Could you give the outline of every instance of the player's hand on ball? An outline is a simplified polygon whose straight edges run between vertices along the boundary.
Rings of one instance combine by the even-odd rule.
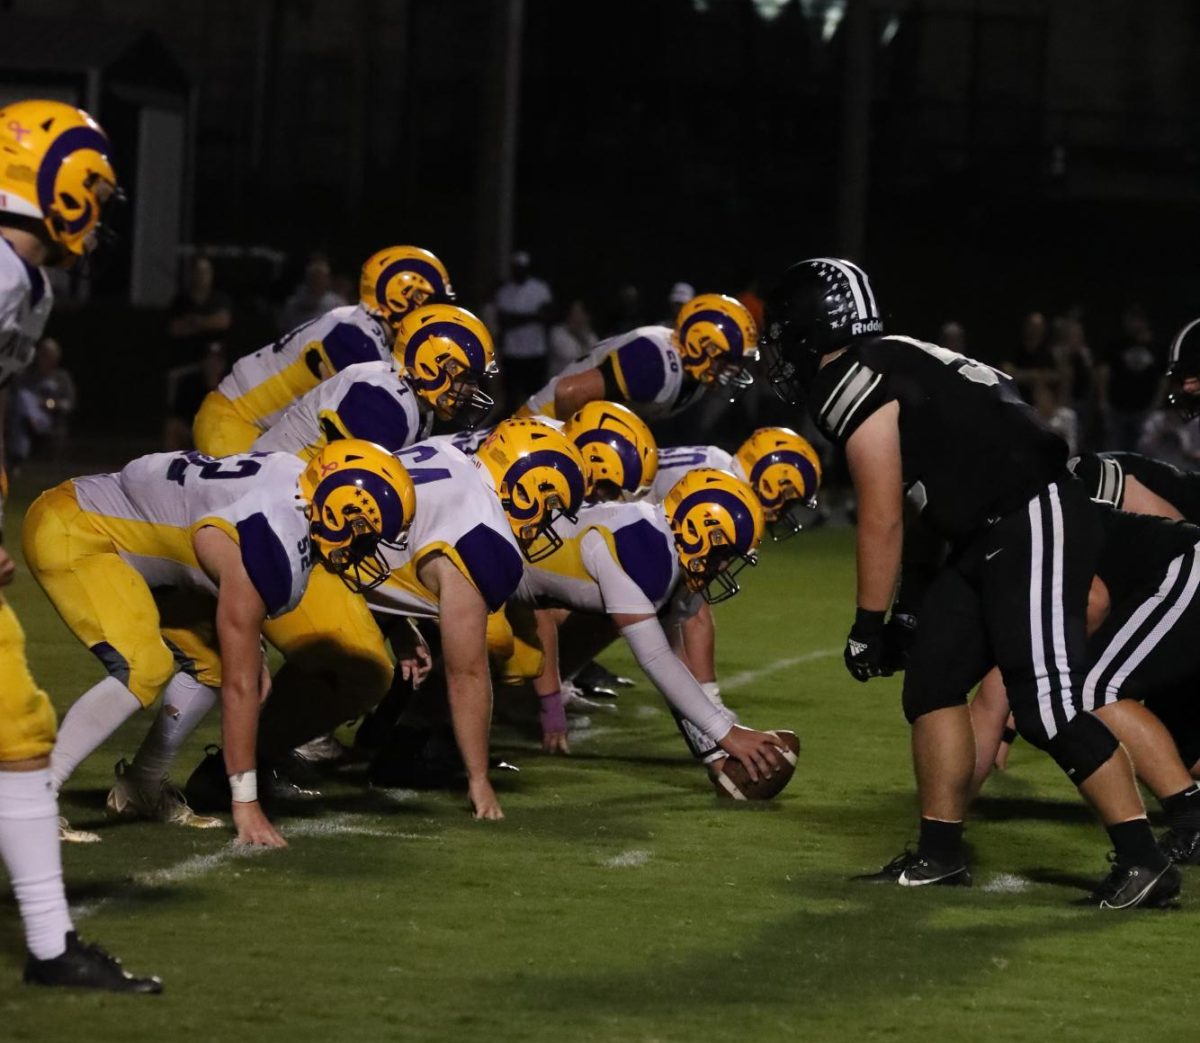
[[[798,762],[799,740],[795,733],[787,730],[764,733],[770,737],[772,750],[777,757],[779,766],[768,775],[760,774],[757,780],[751,778],[750,769],[742,761],[730,756],[710,763],[710,778],[719,797],[745,801],[769,800],[781,793],[793,776]],[[753,735],[765,734],[753,731]]]
[[[16,568],[15,563],[9,554],[5,551],[3,547],[0,547],[0,588],[10,584],[14,577]]]
[[[485,778],[471,780],[468,785],[468,793],[475,819],[498,820],[505,818],[498,799],[489,781]]]
[[[889,676],[892,672],[884,661],[885,645],[885,634],[884,613],[859,609],[848,637],[844,653],[845,664],[852,677],[859,682],[865,682],[872,677]]]
[[[275,828],[263,812],[261,806],[257,801],[249,802],[234,801],[232,805],[232,815],[237,834],[237,842],[242,844],[271,847],[287,847],[287,842]]]
[[[735,725],[720,741],[719,745],[732,757],[741,762],[752,780],[756,782],[761,778],[770,777],[781,765],[780,755],[777,749],[778,739],[772,734]]]

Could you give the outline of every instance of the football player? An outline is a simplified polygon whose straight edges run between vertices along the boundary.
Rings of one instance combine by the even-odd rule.
[[[659,472],[649,496],[661,504],[672,486],[689,470],[696,467],[707,467],[730,471],[753,488],[762,507],[768,530],[777,542],[794,534],[800,530],[799,518],[803,509],[815,507],[822,471],[819,456],[808,441],[790,429],[779,427],[766,427],[754,431],[732,455],[716,446],[682,446],[659,449]]]
[[[389,360],[396,327],[407,313],[424,304],[454,299],[447,270],[432,253],[414,246],[393,246],[376,252],[364,264],[361,275],[359,304],[340,307],[287,333],[274,343],[236,362],[230,374],[204,399],[194,421],[193,439],[200,452],[215,457],[246,451],[297,399],[336,373],[358,363]]]
[[[591,638],[591,647],[579,649],[584,659],[609,643],[617,633],[625,639],[642,669],[665,697],[695,757],[709,766],[715,779],[727,755],[739,759],[754,779],[779,767],[774,736],[742,727],[718,698],[713,699],[671,647],[666,629],[687,625],[701,599],[710,604],[729,599],[739,590],[735,575],[745,564],[754,564],[763,529],[762,509],[747,486],[728,472],[696,468],[677,483],[661,506],[647,502],[595,504],[557,526],[555,547],[529,564],[514,600],[540,607],[538,631],[548,666],[533,684],[539,697],[545,749],[567,753],[566,726],[558,667],[558,621],[547,609],[569,609],[576,627]],[[597,625],[596,616],[607,617],[611,627]],[[487,444],[479,454],[486,461]]]
[[[136,710],[150,706],[165,687],[163,728],[152,730],[129,769],[145,788],[177,803],[164,776],[172,754],[214,701],[219,686],[225,765],[231,784],[233,820],[239,842],[278,847],[287,843],[262,812],[258,799],[255,746],[260,704],[270,686],[260,639],[264,621],[288,611],[301,599],[315,558],[357,591],[382,581],[381,548],[403,545],[416,502],[412,481],[392,455],[366,441],[344,440],[327,447],[307,464],[288,454],[241,454],[216,461],[195,451],[145,455],[116,473],[71,479],[37,498],[25,517],[23,541],[27,564],[66,624],[103,664],[108,675],[80,697],[64,719],[50,768],[55,789]],[[203,591],[216,600],[207,602],[207,618],[168,622],[161,617],[153,592],[165,588]]]
[[[820,431],[845,450],[858,501],[858,610],[844,650],[847,669],[858,682],[883,673],[885,619],[896,591],[901,559],[903,486],[919,487],[924,518],[956,547],[956,554],[935,578],[925,597],[904,681],[904,709],[914,731],[912,744],[921,809],[918,849],[895,859],[873,878],[908,886],[970,883],[961,837],[976,753],[966,697],[994,662],[1004,673],[1018,729],[1029,742],[1051,755],[1100,814],[1117,853],[1110,874],[1091,897],[1103,909],[1166,904],[1179,892],[1180,876],[1155,840],[1135,785],[1129,756],[1102,720],[1109,706],[1091,713],[1081,701],[1088,668],[1084,615],[1100,542],[1100,516],[1066,468],[1067,447],[1016,394],[1008,377],[967,357],[909,338],[883,335],[882,315],[869,280],[860,267],[840,258],[813,258],[789,267],[769,297],[766,325],[773,385],[792,403],[802,394]]]
[[[746,367],[758,359],[758,331],[750,312],[734,298],[719,294],[701,294],[682,307],[674,328],[647,325],[601,342],[583,358],[569,366],[529,399],[516,413],[518,417],[539,415],[565,420],[590,401],[603,400],[622,402],[648,422],[676,415],[716,387],[733,392],[746,389],[753,381]]]
[[[467,775],[468,794],[476,819],[501,819],[504,813],[488,777],[488,742],[492,697],[488,646],[503,637],[495,634],[496,615],[515,591],[522,574],[523,561],[520,543],[492,490],[488,477],[472,460],[440,438],[418,443],[397,453],[416,487],[416,516],[405,547],[383,548],[384,580],[364,593],[371,610],[383,617],[437,621],[451,720]],[[583,483],[577,456],[572,460],[532,439],[522,442],[523,461],[536,452],[540,466],[528,477],[528,525],[537,532],[561,511],[577,511],[582,499]],[[263,742],[275,751],[289,750],[371,707],[307,702],[303,705],[281,688],[272,698],[265,715]]]
[[[120,195],[106,134],[86,112],[56,101],[29,100],[0,107],[0,513],[8,486],[2,463],[8,385],[31,361],[52,305],[51,285],[43,267],[68,268],[89,257],[108,230],[105,211]],[[48,766],[57,728],[51,703],[32,678],[26,662],[23,632],[10,606],[0,597],[0,838],[0,856],[8,871],[24,926],[28,955],[24,980],[35,984],[95,987],[127,992],[161,992],[160,979],[132,977],[101,948],[80,942],[70,921],[62,878],[57,801]],[[14,579],[14,561],[0,545],[0,589]]]

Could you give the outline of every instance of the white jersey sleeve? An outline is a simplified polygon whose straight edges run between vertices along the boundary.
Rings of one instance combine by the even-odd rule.
[[[286,408],[321,382],[323,371],[329,376],[358,363],[389,360],[391,352],[391,334],[385,323],[358,305],[337,308],[289,332],[273,343],[237,361],[217,388],[241,418],[265,431],[275,423]]]
[[[680,570],[670,531],[660,506],[645,502],[607,503],[584,507],[574,523],[560,518],[554,526],[564,545],[542,561],[527,565],[517,596],[520,601],[566,607],[576,611],[596,613],[618,612],[655,613],[669,600],[680,579]],[[596,538],[602,542],[608,557],[625,577],[624,581],[617,579],[600,553]]]
[[[305,394],[286,411],[251,447],[256,451],[290,453],[308,460],[332,439],[359,438],[373,442],[394,453],[428,437],[433,421],[433,411],[423,413],[417,396],[388,360],[351,365]]]
[[[27,368],[34,356],[36,344],[41,337],[53,303],[53,295],[46,275],[41,269],[24,261],[9,242],[0,235],[0,387],[6,386],[16,376]]]
[[[662,503],[670,489],[689,471],[703,466],[731,471],[735,462],[731,455],[718,446],[682,446],[659,448],[658,471],[649,496],[650,501]]]
[[[533,414],[555,417],[555,391],[562,378],[592,369],[608,369],[615,382],[622,402],[646,421],[660,420],[679,412],[703,393],[704,385],[686,377],[671,328],[647,325],[601,342],[583,358],[567,367],[527,400],[526,407]]]
[[[381,549],[390,570],[389,579],[365,595],[372,609],[388,613],[436,618],[439,610],[436,596],[418,580],[417,565],[430,554],[444,553],[481,593],[490,611],[498,610],[515,592],[523,571],[524,561],[510,525],[491,486],[471,458],[440,439],[418,443],[395,454],[410,475],[416,488],[416,507],[405,550]]]
[[[307,515],[297,482],[305,464],[291,455],[246,453],[215,460],[195,451],[151,454],[134,460],[119,473],[74,479],[73,484],[79,505],[112,540],[122,558],[131,564],[151,586],[191,586],[216,594],[216,587],[199,566],[192,542],[195,532],[204,526],[218,527],[237,542],[248,574],[272,618],[295,607],[304,592],[313,560]]]

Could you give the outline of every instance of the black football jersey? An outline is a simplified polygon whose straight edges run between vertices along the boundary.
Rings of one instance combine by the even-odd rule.
[[[858,342],[819,371],[807,401],[814,421],[825,436],[842,447],[866,419],[891,400],[899,403],[899,425],[904,484],[912,496],[924,501],[923,517],[939,532],[955,541],[970,536],[997,518],[1016,509],[1065,471],[1068,447],[1020,397],[1010,377],[993,368],[943,348],[906,337],[892,336]]]

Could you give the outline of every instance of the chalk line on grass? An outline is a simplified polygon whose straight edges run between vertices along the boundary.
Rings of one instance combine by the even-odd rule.
[[[817,661],[835,656],[841,652],[841,648],[827,648],[813,651],[797,656],[778,659],[761,667],[732,674],[719,680],[722,692],[746,686],[764,677],[795,666]]]
[[[651,855],[648,851],[637,849],[631,849],[614,856],[601,860],[601,865],[606,868],[634,868],[646,865],[650,859]]]

